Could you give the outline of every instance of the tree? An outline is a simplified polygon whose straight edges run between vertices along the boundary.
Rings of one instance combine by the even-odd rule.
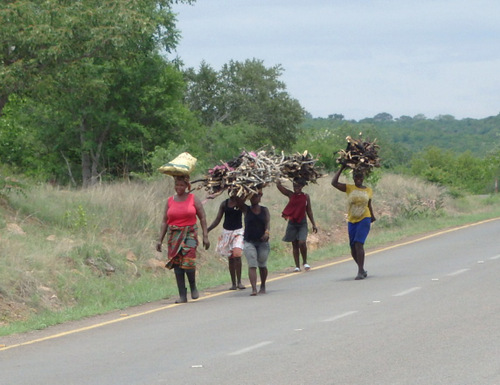
[[[171,5],[175,0],[129,0],[125,1],[103,0],[70,1],[52,0],[44,1],[22,0],[12,1],[6,0],[0,9],[0,83],[2,87],[0,93],[0,114],[7,101],[10,94],[36,91],[43,77],[59,71],[61,67],[71,65],[77,62],[92,60],[109,61],[122,57],[133,58],[160,47],[169,53],[178,41],[179,33],[175,28],[175,18],[171,10]],[[191,4],[192,0],[178,0]]]
[[[393,120],[393,116],[391,114],[383,112],[384,113],[380,113],[374,116],[373,119],[376,122],[386,122],[391,121]]]
[[[197,113],[202,124],[210,126],[218,122],[222,122],[226,119],[225,112],[220,108],[222,85],[219,79],[219,74],[209,65],[203,61],[200,65],[198,73],[192,68],[185,70],[185,77],[187,80],[187,85],[186,100],[191,110]]]
[[[474,156],[471,151],[466,151],[460,154],[457,154],[450,150],[443,150],[437,147],[429,147],[426,151],[417,154],[413,157],[411,170],[414,175],[420,176],[433,183],[437,183],[451,188],[472,193],[484,193],[492,181],[492,177],[491,158],[481,159]]]
[[[455,121],[455,117],[454,116],[449,114],[444,114],[446,115],[439,115],[435,117],[435,120],[442,121],[449,121],[447,122]]]
[[[119,2],[111,0],[63,1],[53,0],[43,1],[7,1],[0,11],[0,114],[12,94],[27,95],[38,105],[38,113],[50,119],[52,129],[42,134],[47,144],[66,154],[67,158],[80,157],[82,182],[84,186],[94,183],[102,170],[102,156],[106,143],[123,143],[124,132],[133,137],[151,140],[158,133],[165,119],[144,118],[145,112],[152,112],[147,106],[154,98],[147,92],[155,87],[154,95],[161,96],[155,83],[162,84],[172,82],[174,91],[163,88],[164,97],[160,97],[162,108],[177,106],[172,100],[181,97],[178,91],[182,85],[182,79],[166,67],[166,63],[159,63],[157,50],[169,52],[177,42],[179,34],[175,27],[175,18],[170,6],[176,0],[128,0]],[[164,69],[155,71],[156,78],[146,73],[130,86],[125,79],[133,79],[127,69],[143,71],[147,65],[152,63]],[[170,123],[174,120],[170,110],[151,114],[157,118],[170,116]],[[133,115],[129,110],[133,103],[143,113]],[[158,129],[155,134],[147,131],[146,127]],[[173,76],[170,81],[166,72]],[[168,91],[173,93],[170,101]],[[157,108],[161,103],[153,103]]]
[[[274,146],[281,148],[289,148],[295,142],[300,131],[299,126],[304,117],[305,112],[298,102],[287,93],[285,84],[279,79],[283,71],[280,65],[268,68],[264,66],[262,61],[254,59],[243,62],[231,61],[223,66],[221,70],[217,72],[205,63],[201,64],[198,72],[191,68],[185,71],[188,88],[186,100],[191,110],[196,111],[204,125],[210,126],[219,123],[229,126],[245,122],[265,129],[265,140],[269,139]]]
[[[33,165],[39,162],[41,151],[41,146],[26,123],[22,118],[26,116],[22,112],[28,102],[12,95],[9,104],[4,109],[4,113],[0,120],[0,163],[10,165],[14,172],[24,171],[33,167]],[[32,172],[29,176],[34,176]]]
[[[500,178],[500,146],[497,145],[497,148],[493,150],[487,155],[486,159],[486,163],[488,167],[488,171],[491,179],[490,182],[490,186],[492,186],[492,190],[496,193],[498,193],[499,184]]]
[[[340,121],[344,119],[344,115],[343,114],[339,114],[335,113],[336,114],[332,114],[328,115],[328,119],[335,120],[340,120]]]
[[[75,72],[67,73],[55,78],[55,82],[46,88],[48,92],[44,101],[35,102],[31,112],[31,127],[36,127],[36,134],[40,142],[44,144],[45,152],[59,154],[59,163],[72,179],[81,179],[83,186],[93,185],[104,175],[126,177],[132,171],[150,171],[145,161],[147,154],[160,144],[166,146],[171,142],[179,140],[182,132],[180,128],[191,113],[182,103],[184,84],[181,73],[158,56],[151,56],[136,64],[117,63],[111,68],[92,65],[85,69],[78,65]],[[61,178],[61,166],[54,177]],[[80,164],[80,168],[74,166]]]

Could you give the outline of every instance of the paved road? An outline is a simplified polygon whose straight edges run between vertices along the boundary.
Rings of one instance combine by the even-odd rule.
[[[371,252],[367,257],[368,278],[362,281],[353,280],[356,271],[352,261],[333,264],[304,273],[286,275],[270,282],[267,295],[250,298],[248,290],[220,293],[183,305],[156,304],[157,308],[142,315],[138,314],[54,337],[0,347],[0,385],[44,384],[143,385],[170,384],[228,384],[243,385],[247,384],[424,385],[500,385],[500,219],[447,232],[414,242]]]

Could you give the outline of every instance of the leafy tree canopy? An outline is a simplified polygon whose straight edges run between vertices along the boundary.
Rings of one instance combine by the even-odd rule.
[[[192,68],[185,70],[185,75],[188,85],[186,100],[191,110],[195,111],[204,125],[211,126],[218,123],[228,126],[236,125],[243,122],[265,129],[265,138],[278,148],[289,148],[297,139],[300,132],[299,125],[304,118],[305,112],[298,102],[287,93],[285,84],[280,80],[283,70],[280,65],[266,68],[262,61],[254,59],[243,62],[232,61],[224,65],[220,71],[216,71],[208,64],[202,63],[197,71]]]
[[[141,57],[146,52],[161,48],[169,52],[178,41],[179,33],[175,28],[175,17],[171,10],[172,0],[125,0],[121,1],[105,0],[68,1],[58,0],[17,0],[15,1],[4,1],[0,10],[0,83],[2,87],[0,93],[0,114],[8,99],[9,94],[23,92],[36,92],[41,76],[61,71],[62,67],[71,65],[76,62],[89,60],[110,61],[125,58],[129,59]]]
[[[181,103],[184,84],[180,73],[159,56],[158,51],[169,52],[177,42],[179,34],[175,27],[175,18],[171,8],[173,0],[106,0],[66,1],[59,0],[37,1],[7,1],[0,11],[0,112],[14,94],[28,96],[30,109],[23,112],[32,118],[31,134],[43,143],[48,153],[60,154],[60,162],[64,159],[71,176],[75,161],[80,163],[80,170],[75,172],[82,179],[83,185],[93,184],[104,170],[118,173],[117,166],[125,173],[130,171],[130,164],[137,166],[139,153],[154,149],[154,141],[167,141],[175,139],[175,130],[187,113]]]

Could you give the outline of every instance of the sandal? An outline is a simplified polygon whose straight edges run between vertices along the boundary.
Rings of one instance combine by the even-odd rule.
[[[309,264],[304,264],[304,267],[305,271],[309,271],[311,268]]]

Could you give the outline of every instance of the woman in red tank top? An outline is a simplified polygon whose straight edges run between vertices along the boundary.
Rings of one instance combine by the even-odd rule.
[[[277,183],[277,187],[280,192],[288,197],[289,201],[282,213],[282,217],[288,220],[286,232],[283,241],[292,243],[292,248],[295,265],[294,272],[300,272],[300,256],[302,256],[303,267],[306,271],[311,270],[307,260],[307,245],[306,241],[308,232],[306,214],[311,222],[313,231],[316,234],[317,229],[313,215],[312,208],[309,195],[302,192],[303,187],[307,184],[305,178],[295,178],[293,182],[293,191],[283,186],[279,180]]]
[[[190,187],[188,176],[179,176],[175,178],[175,188],[176,194],[168,198],[165,209],[163,220],[161,225],[160,236],[157,245],[157,251],[162,252],[162,243],[167,234],[168,259],[166,267],[174,270],[180,297],[175,303],[182,303],[187,302],[187,289],[185,285],[185,275],[187,275],[190,286],[192,299],[197,299],[199,295],[196,285],[195,279],[196,273],[196,250],[198,245],[197,224],[197,219],[199,219],[203,234],[203,244],[206,250],[210,245],[208,236],[205,212],[199,199],[188,191]]]

